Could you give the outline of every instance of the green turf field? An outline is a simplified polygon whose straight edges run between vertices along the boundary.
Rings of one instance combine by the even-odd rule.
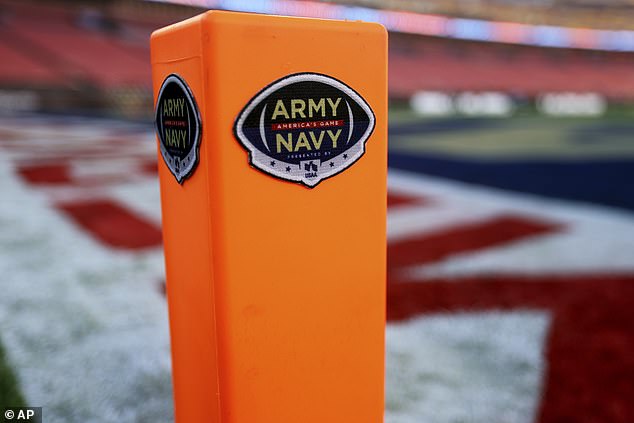
[[[494,159],[520,158],[525,159],[561,159],[568,160],[634,157],[634,144],[630,135],[634,132],[634,120],[623,116],[618,116],[603,118],[552,118],[537,116],[524,116],[508,118],[423,119],[402,111],[391,114],[389,147],[391,151],[425,155],[429,154],[450,157],[464,157]]]
[[[18,385],[17,380],[7,360],[5,352],[2,345],[0,343],[0,408],[7,407],[20,407],[26,405]]]

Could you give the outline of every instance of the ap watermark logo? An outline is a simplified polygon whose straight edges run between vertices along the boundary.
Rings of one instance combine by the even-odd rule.
[[[42,407],[9,407],[3,409],[2,416],[2,423],[24,422],[35,423],[42,423]]]

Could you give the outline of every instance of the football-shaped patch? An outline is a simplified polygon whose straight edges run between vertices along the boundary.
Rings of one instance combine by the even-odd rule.
[[[193,95],[186,83],[179,75],[171,74],[165,78],[158,94],[155,113],[155,122],[156,130],[159,140],[159,148],[165,163],[178,182],[182,184],[185,179],[192,175],[199,161],[199,151],[201,136],[201,121],[197,105]]]
[[[375,128],[375,116],[370,106],[355,90],[338,80],[326,75],[314,73],[299,73],[286,76],[270,84],[252,98],[237,117],[234,127],[235,136],[248,152],[251,165],[265,173],[278,178],[302,184],[311,188],[323,180],[342,172],[356,162],[365,153],[365,144]]]

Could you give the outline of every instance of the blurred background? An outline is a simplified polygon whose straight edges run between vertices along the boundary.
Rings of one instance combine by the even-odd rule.
[[[64,1],[0,0],[0,389],[0,406],[43,406],[45,422],[173,422],[155,138],[153,133],[149,41],[152,30],[198,14],[209,8],[334,19],[358,19],[383,23],[389,30],[389,152],[386,419],[387,423],[434,422],[458,423],[633,422],[634,413],[634,0],[355,0],[343,1],[257,0],[144,1],[138,0]]]

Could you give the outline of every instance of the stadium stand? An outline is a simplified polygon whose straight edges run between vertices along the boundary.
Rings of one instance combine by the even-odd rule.
[[[634,59],[631,54],[624,53],[553,49],[546,48],[509,46],[497,43],[480,43],[424,37],[417,37],[393,34],[391,38],[389,71],[391,96],[396,97],[408,97],[417,90],[464,91],[481,91],[492,90],[530,97],[546,92],[570,91],[575,92],[596,92],[615,100],[634,99]],[[612,84],[613,80],[620,80],[621,84]]]
[[[476,19],[514,22],[537,25],[555,25],[575,27],[584,27],[600,29],[634,29],[631,17],[634,12],[634,1],[630,0],[513,0],[489,0],[471,1],[449,0],[429,0],[425,1],[413,0],[348,0],[344,3],[380,9],[382,8]],[[337,0],[324,0],[333,3],[342,3]]]
[[[147,113],[151,108],[151,87],[149,47],[148,39],[151,31],[172,21],[197,13],[197,9],[184,9],[179,6],[136,1],[124,2],[19,2],[12,0],[0,0],[0,87],[38,88],[50,87],[84,93],[84,99],[95,98],[98,91],[105,107],[125,113]],[[545,92],[594,92],[616,101],[634,100],[634,59],[631,53],[611,52],[511,45],[491,42],[480,42],[394,33],[390,39],[389,87],[391,98],[406,99],[419,90],[433,90],[451,93],[465,91],[501,91],[520,97],[532,98]],[[55,99],[49,99],[39,103],[55,105]],[[72,95],[72,101],[79,101],[80,96]],[[76,108],[89,109],[85,103]]]
[[[60,84],[64,79],[72,81],[82,80],[106,88],[129,85],[149,87],[148,69],[149,55],[147,48],[142,50],[121,44],[115,32],[110,33],[99,28],[91,29],[78,26],[80,13],[52,7],[36,8],[30,5],[14,5],[11,10],[12,14],[4,22],[4,30],[10,33],[16,50],[24,56],[37,60],[45,67],[60,76]]]
[[[4,27],[0,32],[0,56],[2,59],[0,62],[0,74],[4,84],[15,85],[41,83],[45,84],[50,83],[58,83],[62,78],[57,72],[46,65],[46,64],[29,57],[14,49],[14,44],[8,41],[7,31]]]

